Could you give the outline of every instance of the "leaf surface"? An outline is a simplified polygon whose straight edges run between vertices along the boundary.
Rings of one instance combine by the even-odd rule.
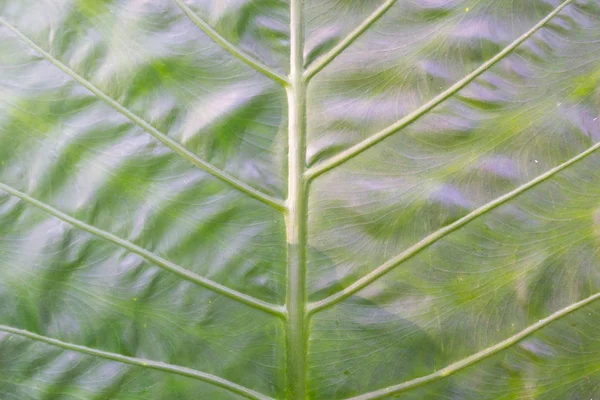
[[[600,6],[596,0],[389,0],[383,1],[317,0],[0,0],[0,397],[10,399],[388,399],[588,399],[600,396],[595,333],[600,289],[600,153]]]

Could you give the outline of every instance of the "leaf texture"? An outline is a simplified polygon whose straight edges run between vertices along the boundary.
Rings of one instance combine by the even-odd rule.
[[[0,399],[355,399],[568,400],[600,397],[596,337],[600,292],[600,111],[600,4],[594,0],[222,0],[0,0]]]

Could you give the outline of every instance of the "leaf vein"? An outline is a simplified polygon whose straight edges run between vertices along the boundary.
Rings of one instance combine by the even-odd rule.
[[[574,0],[566,0],[533,27],[518,38],[493,57],[444,91],[416,110],[412,112],[395,123],[364,140],[330,158],[306,171],[306,178],[312,180],[346,162],[374,146],[390,136],[411,124],[462,89],[468,84],[508,55],[527,39],[544,26]]]
[[[552,323],[566,316],[599,299],[600,299],[600,293],[596,293],[580,301],[574,303],[557,311],[522,330],[516,334],[498,343],[451,364],[433,373],[407,381],[403,383],[353,397],[345,400],[371,400],[384,398],[414,389],[457,373],[464,369],[474,365],[502,351],[507,349]]]
[[[178,154],[195,166],[203,170],[211,175],[251,197],[260,201],[276,209],[281,211],[285,210],[285,206],[282,200],[274,198],[256,189],[232,176],[200,158],[182,145],[165,134],[159,131],[147,122],[104,93],[92,83],[77,73],[40,47],[16,28],[1,17],[0,18],[0,23],[10,30],[31,48],[37,52],[45,59],[70,76],[111,107],[126,117],[149,134]]]
[[[329,307],[341,301],[362,289],[383,276],[399,265],[408,260],[449,234],[455,231],[481,216],[491,211],[530,189],[547,180],[561,171],[592,154],[600,148],[600,142],[581,153],[505,194],[481,206],[454,222],[432,233],[417,243],[381,265],[372,271],[345,288],[324,299],[310,304],[308,309],[311,314]]]
[[[230,42],[221,35],[181,0],[173,0],[177,5],[193,23],[215,42],[239,60],[243,62],[264,75],[285,86],[289,86],[289,81],[286,77],[282,76],[263,63],[248,55]]]
[[[323,69],[347,48],[369,28],[375,23],[395,4],[396,0],[388,0],[380,6],[344,39],[331,50],[307,69],[303,76],[306,81],[308,81]]]
[[[285,315],[282,307],[269,303],[237,291],[206,278],[184,268],[120,237],[79,220],[64,213],[43,202],[32,197],[4,183],[0,182],[0,189],[1,189],[31,205],[57,218],[89,233],[102,238],[114,244],[140,256],[163,269],[167,270],[188,281],[256,309],[281,317]]]
[[[23,337],[36,341],[41,342],[68,350],[126,364],[170,373],[206,382],[230,391],[250,399],[259,400],[271,400],[271,398],[255,391],[220,377],[194,369],[176,365],[140,358],[126,356],[119,354],[100,350],[62,341],[28,331],[4,325],[0,325],[0,330],[6,333]]]

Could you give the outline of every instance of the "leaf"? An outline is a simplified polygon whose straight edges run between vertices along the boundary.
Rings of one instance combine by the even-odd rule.
[[[588,399],[600,396],[596,337],[600,289],[598,246],[600,242],[600,89],[600,5],[595,0],[447,0],[376,1],[325,0],[49,0],[1,0],[0,11],[0,398],[13,399],[410,399]]]

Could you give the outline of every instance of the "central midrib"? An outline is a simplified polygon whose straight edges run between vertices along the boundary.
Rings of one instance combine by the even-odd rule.
[[[302,400],[306,399],[307,372],[308,320],[306,310],[307,301],[306,282],[306,238],[308,185],[304,178],[306,166],[306,83],[303,77],[303,37],[301,0],[290,0],[290,84],[286,87],[288,104],[288,197],[286,202],[287,272],[287,285],[286,304],[287,318],[285,322],[286,350],[286,398],[290,400]]]

